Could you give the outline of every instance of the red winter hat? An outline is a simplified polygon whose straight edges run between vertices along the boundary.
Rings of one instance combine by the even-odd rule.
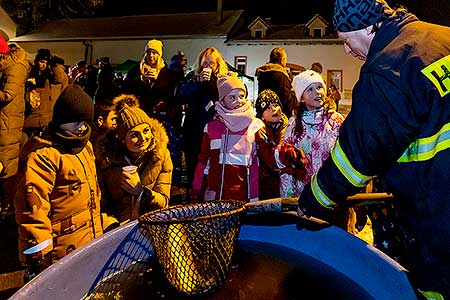
[[[8,51],[10,50],[8,45],[4,38],[0,35],[0,53],[3,54],[10,52]]]

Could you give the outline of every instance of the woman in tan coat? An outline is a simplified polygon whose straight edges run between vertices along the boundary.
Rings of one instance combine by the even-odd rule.
[[[168,147],[168,135],[160,122],[150,117],[138,107],[137,103],[130,103],[125,96],[124,101],[116,103],[117,123],[116,131],[108,132],[96,147],[96,155],[100,184],[102,191],[102,210],[115,217],[122,223],[136,218],[143,213],[168,206],[170,194],[173,167]],[[123,170],[127,166],[136,166],[130,171]]]
[[[22,132],[24,124],[25,100],[24,101],[25,87],[25,82],[28,76],[29,68],[29,63],[26,59],[26,54],[25,50],[13,44],[9,45],[0,35],[0,171],[0,221],[8,214],[12,212],[13,200],[16,183],[16,175],[18,167],[20,149],[23,141],[23,136]]]

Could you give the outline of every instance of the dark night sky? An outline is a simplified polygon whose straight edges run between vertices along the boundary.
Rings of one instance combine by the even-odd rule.
[[[268,5],[266,1],[262,0],[223,0],[223,9],[245,9],[251,16],[257,16],[272,17],[272,22],[277,24],[300,23],[304,23],[317,13],[329,20],[331,19],[334,0],[277,0],[273,1]],[[124,2],[120,2],[113,0],[105,0],[105,6],[96,14],[105,16],[118,15],[149,14],[158,13],[183,12],[206,11],[216,11],[217,1],[211,0],[169,0],[153,1],[131,0]],[[450,25],[450,0],[387,0],[393,8],[400,5],[406,6],[410,12],[414,13],[421,19],[425,21],[446,25]]]
[[[293,23],[304,22],[304,18],[308,19],[317,13],[321,14],[325,17],[331,16],[333,0],[303,0],[299,1],[279,0],[275,0],[269,5],[263,0],[222,0],[224,9],[244,9],[251,15],[271,16],[274,22],[281,24],[286,23]],[[157,1],[128,0],[125,8],[123,4],[119,6],[114,0],[105,0],[105,5],[99,13],[107,15],[141,14],[145,12],[149,14],[155,13],[174,12],[216,11],[217,0],[169,0]]]

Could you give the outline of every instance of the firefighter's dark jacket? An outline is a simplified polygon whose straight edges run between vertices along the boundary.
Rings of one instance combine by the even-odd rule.
[[[379,176],[394,195],[399,212],[399,219],[405,238],[408,256],[406,266],[426,285],[437,287],[446,294],[450,288],[450,103],[450,28],[419,21],[414,15],[406,13],[391,17],[382,23],[371,44],[366,61],[360,70],[360,77],[354,88],[352,109],[340,130],[340,135],[330,157],[302,194],[298,205],[308,214],[319,216],[327,214],[333,207],[343,203],[346,197],[357,192],[374,176]]]

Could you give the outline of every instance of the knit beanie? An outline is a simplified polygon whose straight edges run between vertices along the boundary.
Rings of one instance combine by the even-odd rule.
[[[0,54],[4,54],[9,53],[9,49],[10,50],[8,45],[6,41],[3,37],[3,36],[0,35]]]
[[[91,98],[80,86],[76,85],[70,85],[64,89],[57,99],[54,106],[53,110],[52,121],[53,125],[58,126],[62,124],[68,123],[85,121],[92,124],[94,113],[94,106],[93,102]]]
[[[136,106],[131,106],[131,107],[126,104],[118,104],[122,107],[117,110],[117,126],[116,130],[119,140],[123,141],[127,132],[136,126],[143,124],[151,124],[151,120],[149,116],[142,110]]]
[[[51,54],[49,49],[45,49],[41,48],[42,49],[39,49],[37,53],[35,58],[35,62],[39,62],[40,60],[44,60],[48,62],[51,60]]]
[[[222,77],[220,77],[217,81],[217,85],[219,97],[218,96],[219,101],[223,99],[231,90],[236,89],[241,89],[246,92],[246,88],[243,82],[235,75],[226,75]]]
[[[101,57],[100,59],[99,57],[99,62],[101,62],[105,64],[110,64],[110,58],[108,57]]]
[[[386,19],[388,17],[393,14],[393,11],[384,0],[335,0],[333,23],[336,30],[342,32],[346,32],[359,30],[375,24]]]
[[[162,49],[163,45],[161,41],[154,39],[149,41],[148,41],[145,47],[145,51],[146,53],[148,49],[152,49],[158,52],[159,55],[162,56]]]
[[[322,77],[319,73],[318,73],[312,70],[307,70],[303,72],[302,72],[294,77],[292,83],[296,96],[297,100],[300,101],[303,94],[303,93],[310,84],[315,83],[319,83],[322,85],[325,90],[326,88],[323,78]]]
[[[255,103],[256,115],[257,118],[261,118],[264,112],[267,108],[269,108],[272,103],[275,103],[282,107],[280,99],[276,93],[269,89],[264,89],[258,96]]]

